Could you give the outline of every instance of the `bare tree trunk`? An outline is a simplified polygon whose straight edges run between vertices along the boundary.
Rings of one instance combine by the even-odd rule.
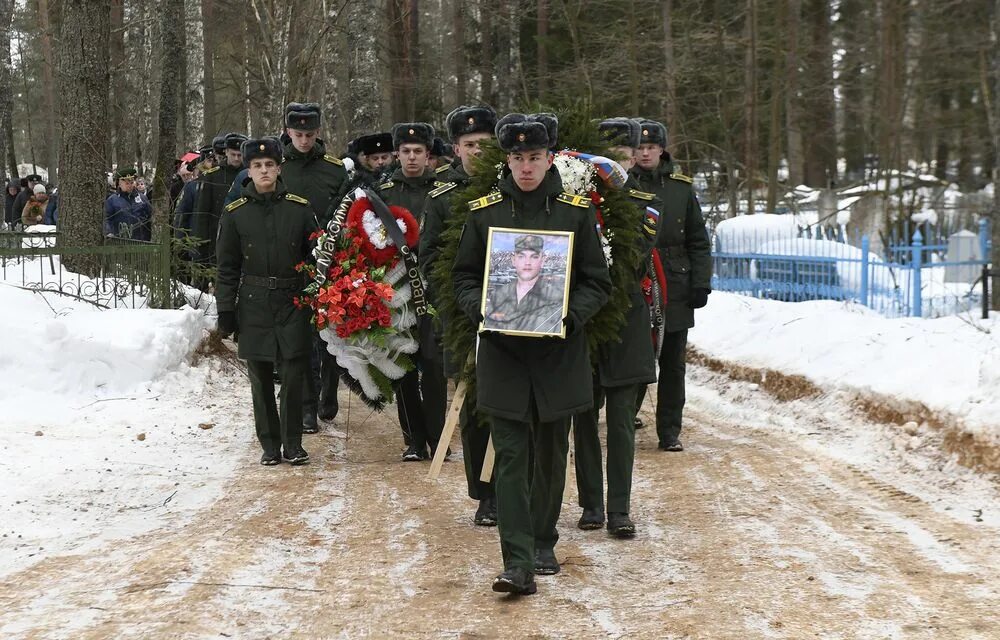
[[[814,187],[828,188],[837,176],[837,150],[834,114],[835,110],[834,83],[832,64],[833,55],[832,50],[829,5],[828,0],[806,0],[806,11],[811,43],[804,57],[806,71],[802,88],[803,100],[804,178],[805,184]]]
[[[455,105],[464,105],[467,99],[468,67],[466,52],[464,0],[453,0],[452,12],[453,26],[453,56],[455,64],[456,90]]]
[[[852,180],[858,180],[864,176],[866,152],[869,148],[865,124],[865,93],[863,69],[865,65],[863,43],[867,18],[864,0],[842,0],[839,12],[845,52],[840,75],[841,89],[843,97],[841,101],[843,113],[843,144],[847,175]]]
[[[108,106],[110,79],[109,73],[110,7],[109,0],[64,0],[62,28],[59,41],[58,78],[63,104],[61,123],[63,132],[60,156],[60,226],[65,243],[70,246],[93,246],[102,244],[103,206],[106,195],[105,169],[110,165]],[[66,256],[65,263],[72,270],[93,275],[97,270],[96,258]]]
[[[134,120],[125,118],[127,90],[125,69],[124,26],[124,0],[111,0],[111,30],[110,57],[112,84],[112,91],[110,99],[111,109],[111,124],[113,136],[113,162],[119,166],[131,162],[130,141],[127,134],[134,126]]]
[[[214,23],[214,0],[201,0],[203,52],[203,138],[209,144],[218,131],[216,117],[216,99],[214,69],[214,44],[217,34]]]
[[[490,104],[498,104],[494,90],[494,66],[495,50],[494,46],[492,13],[494,9],[494,3],[488,0],[480,0],[479,6],[480,18],[480,32],[481,51],[479,57],[480,61],[481,85],[481,99]]]
[[[907,0],[880,0],[882,19],[880,32],[881,36],[880,76],[878,101],[876,111],[878,123],[878,146],[880,171],[884,171],[896,167],[901,161],[896,152],[899,144],[900,127],[902,116],[902,96],[904,63],[904,9],[902,5]]]
[[[778,171],[780,162],[782,145],[781,110],[784,85],[783,80],[784,48],[781,42],[775,42],[773,52],[773,66],[771,78],[770,113],[768,139],[767,189],[765,213],[774,213],[777,203],[779,185],[778,180]],[[784,24],[786,7],[784,3],[779,2],[775,9],[775,20],[777,24]]]
[[[379,16],[362,2],[351,2],[347,4],[345,25],[348,35],[348,42],[352,43],[348,59],[349,77],[349,89],[347,93],[347,112],[350,116],[349,129],[351,139],[363,134],[381,130],[382,120],[379,61],[377,47],[380,24]]]
[[[19,178],[14,147],[12,115],[13,108],[12,89],[12,64],[10,52],[10,36],[13,14],[14,0],[0,0],[0,154],[3,154],[11,179]]]
[[[548,91],[548,57],[547,42],[549,21],[548,10],[548,0],[537,0],[536,48],[537,70],[537,88],[539,101],[545,101]]]
[[[46,143],[44,151],[44,162],[49,173],[49,180],[55,183],[57,179],[57,153],[54,69],[54,56],[52,48],[52,39],[48,0],[38,0],[38,7],[39,25],[41,29],[41,45],[43,56],[43,80],[45,100]]]
[[[745,28],[747,44],[745,55],[744,78],[744,115],[745,123],[744,130],[745,134],[744,143],[744,162],[747,190],[747,214],[755,214],[755,202],[754,189],[756,180],[757,144],[757,99],[758,93],[757,70],[757,6],[755,0],[747,0],[746,28]]]
[[[681,115],[677,105],[676,62],[674,49],[673,18],[673,0],[663,0],[661,4],[662,10],[664,53],[664,81],[666,89],[665,100],[662,110],[667,121],[668,131],[678,131],[682,129],[680,119]]]
[[[799,87],[799,29],[801,18],[801,0],[787,0],[787,49],[785,63],[785,94],[786,106],[785,110],[788,145],[789,187],[794,187],[803,183],[803,146],[798,95]]]
[[[156,170],[153,191],[157,198],[153,211],[153,225],[154,239],[161,239],[161,234],[169,232],[168,216],[170,208],[168,183],[176,154],[176,134],[178,118],[178,92],[184,81],[180,67],[175,63],[179,57],[183,60],[184,0],[162,0],[160,10],[161,29],[160,72],[160,93],[158,119],[158,145],[156,155]]]

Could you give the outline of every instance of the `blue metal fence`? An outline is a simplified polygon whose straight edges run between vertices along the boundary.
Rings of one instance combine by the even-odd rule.
[[[842,227],[800,227],[792,215],[759,214],[722,221],[713,232],[713,289],[785,301],[824,300],[852,301],[870,308],[887,317],[936,317],[975,310],[981,303],[982,290],[979,275],[990,254],[989,221],[982,219],[976,234],[967,231],[944,236],[940,229],[928,224],[902,228],[874,239],[867,235],[850,233]]]

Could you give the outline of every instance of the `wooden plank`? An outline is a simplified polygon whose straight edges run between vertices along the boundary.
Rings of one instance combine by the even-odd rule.
[[[485,482],[490,482],[493,472],[495,460],[495,451],[492,440],[492,436],[490,436],[487,447],[484,459],[483,468],[480,477],[480,481]]]
[[[438,478],[445,458],[456,428],[460,420],[461,411],[467,392],[467,385],[466,381],[461,381],[456,388],[438,444],[428,475],[429,479],[434,480]]]

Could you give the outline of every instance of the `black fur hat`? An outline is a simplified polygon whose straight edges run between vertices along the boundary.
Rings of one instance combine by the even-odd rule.
[[[225,137],[225,143],[226,149],[241,150],[241,146],[248,138],[246,135],[238,133],[228,133]]]
[[[439,137],[435,137],[432,146],[430,150],[430,155],[438,157],[445,155],[445,144],[443,140]]]
[[[211,147],[213,151],[217,156],[221,156],[225,154],[226,146],[226,134],[221,134],[213,138],[212,142]]]
[[[242,142],[241,149],[244,166],[249,167],[250,162],[254,159],[263,158],[270,158],[279,163],[282,161],[282,146],[278,139],[274,137],[264,137],[259,139],[247,139]]]
[[[511,113],[498,120],[496,127],[496,135],[499,146],[508,153],[523,151],[555,148],[558,141],[558,121],[556,115],[548,113],[530,114]]]
[[[355,140],[355,146],[358,153],[370,154],[383,153],[388,153],[393,151],[392,144],[393,140],[391,134],[387,132],[378,133],[361,136]]]
[[[459,106],[447,115],[446,121],[449,139],[453,142],[457,142],[460,136],[476,133],[487,133],[493,136],[498,118],[495,110],[486,104],[479,106]]]
[[[641,142],[641,125],[636,121],[628,118],[620,117],[603,120],[598,126],[599,131],[604,138],[613,146],[625,146],[633,148],[638,148]]]
[[[668,135],[666,127],[661,123],[653,120],[645,119],[639,119],[640,129],[640,144],[656,144],[666,148],[668,145]]]
[[[419,122],[413,123],[398,123],[393,126],[392,131],[392,138],[393,150],[398,150],[401,145],[406,144],[422,144],[426,146],[429,151],[433,146],[435,135],[434,129],[430,124]]]
[[[321,116],[321,111],[320,106],[316,103],[302,103],[292,102],[287,105],[285,111],[285,128],[307,131],[312,131],[320,128]]]

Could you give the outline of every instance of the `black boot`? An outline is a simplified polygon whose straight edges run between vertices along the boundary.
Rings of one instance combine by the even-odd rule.
[[[679,439],[676,439],[664,442],[660,442],[658,448],[663,451],[672,452],[680,452],[684,450],[684,449]]]
[[[528,595],[536,593],[537,587],[532,573],[522,568],[516,567],[517,568],[508,569],[495,578],[492,584],[492,591],[502,593],[509,593],[519,595]]]
[[[582,514],[578,522],[578,528],[584,530],[593,530],[600,529],[604,524],[605,517],[603,509],[584,509]]]
[[[552,549],[536,549],[534,560],[534,571],[536,575],[554,575],[560,572],[560,565]]]
[[[333,421],[338,413],[339,407],[335,394],[331,394],[332,398],[332,402],[329,398],[324,398],[319,407],[318,415],[321,420],[328,421]]]
[[[313,434],[318,433],[319,429],[316,414],[310,411],[303,414],[303,424],[302,433],[307,434]]]
[[[284,454],[284,459],[293,465],[302,465],[309,462],[309,454],[300,446],[292,446],[285,449]]]
[[[479,501],[479,505],[475,515],[474,521],[477,526],[497,526],[497,507],[495,497],[490,496]]]
[[[272,466],[280,464],[281,460],[281,456],[280,451],[273,451],[265,450],[260,459],[260,464],[266,466]]]
[[[407,462],[414,461],[419,461],[427,459],[427,453],[426,448],[418,448],[412,445],[409,445],[402,455],[402,460]]]
[[[611,535],[618,538],[627,538],[632,537],[636,534],[636,529],[634,524],[627,513],[608,513],[607,529]]]

